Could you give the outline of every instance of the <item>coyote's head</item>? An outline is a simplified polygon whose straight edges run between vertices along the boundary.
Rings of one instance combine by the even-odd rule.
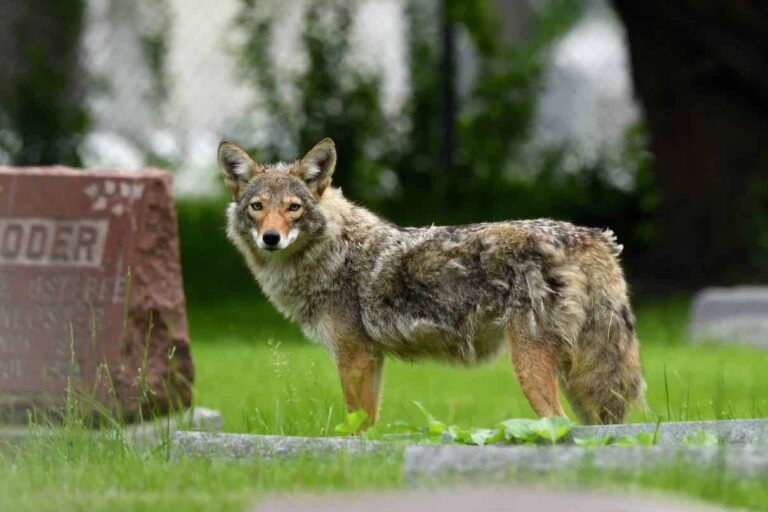
[[[323,232],[327,220],[317,204],[330,184],[336,161],[336,150],[332,140],[324,139],[313,148],[299,161],[291,163],[281,163],[266,165],[256,162],[240,147],[229,141],[220,142],[218,158],[226,186],[233,193],[233,201],[228,210],[228,229],[238,234],[240,239],[260,251],[278,252],[291,248],[291,252]]]

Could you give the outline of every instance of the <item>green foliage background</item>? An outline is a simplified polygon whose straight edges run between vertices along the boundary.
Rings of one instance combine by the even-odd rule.
[[[40,165],[63,164],[80,166],[79,145],[89,126],[88,114],[84,105],[84,79],[79,54],[80,39],[83,29],[86,0],[30,0],[15,9],[21,12],[16,24],[6,24],[7,31],[0,40],[18,48],[19,62],[10,63],[14,73],[14,79],[9,86],[0,87],[0,151],[7,153],[14,165]]]
[[[533,18],[528,37],[514,47],[500,42],[501,26],[490,0],[405,0],[406,50],[410,89],[401,111],[392,113],[383,103],[381,74],[351,61],[353,23],[360,3],[354,0],[308,0],[301,24],[301,50],[307,65],[287,74],[271,48],[285,5],[277,0],[241,0],[234,27],[243,37],[235,50],[243,80],[256,91],[261,103],[255,106],[270,117],[265,127],[234,126],[230,138],[261,128],[248,149],[261,161],[293,160],[325,136],[334,138],[340,155],[335,180],[348,197],[403,225],[450,224],[546,216],[598,227],[612,227],[628,250],[624,257],[631,274],[644,274],[643,257],[654,242],[658,197],[642,124],[626,132],[620,165],[630,174],[629,185],[619,187],[610,175],[617,163],[602,161],[565,170],[568,148],[555,149],[535,161],[525,158],[523,148],[530,131],[542,85],[542,74],[552,46],[584,12],[584,0],[548,0]],[[32,0],[35,7],[59,22],[56,53],[19,32],[27,57],[18,82],[0,104],[0,147],[16,165],[80,164],[79,146],[90,125],[82,94],[92,77],[85,76],[77,58],[85,6],[84,0]],[[244,268],[223,236],[225,195],[221,199],[179,203],[185,276],[190,297],[206,299],[215,283],[231,292],[253,293],[243,278]],[[157,26],[142,39],[142,51],[152,75],[155,101],[166,99],[168,84],[166,56],[172,18],[167,1],[156,4]],[[455,42],[470,54],[476,71],[469,85],[446,73],[442,63],[441,30],[451,26]],[[446,160],[444,91],[447,84],[456,88],[452,158]],[[209,266],[211,260],[222,263],[213,276]],[[163,165],[158,159],[147,150],[148,161]],[[211,154],[211,174],[216,172]]]
[[[613,228],[631,250],[629,257],[641,255],[653,238],[654,187],[643,127],[639,124],[626,134],[622,159],[636,177],[631,188],[618,188],[611,179],[607,161],[572,172],[562,170],[567,150],[549,152],[531,168],[522,163],[521,152],[535,113],[544,64],[552,44],[582,15],[583,0],[554,0],[537,17],[529,39],[514,48],[501,44],[498,35],[501,30],[490,3],[485,0],[448,1],[444,3],[410,0],[406,4],[408,63],[411,87],[405,107],[394,119],[386,114],[381,103],[381,78],[373,72],[357,69],[347,59],[350,49],[350,25],[359,4],[353,0],[310,0],[303,22],[302,42],[307,58],[306,69],[286,77],[269,50],[274,31],[279,29],[280,2],[242,0],[237,26],[248,36],[238,51],[243,78],[258,91],[271,121],[259,142],[248,149],[261,161],[293,160],[325,136],[334,138],[340,155],[334,180],[348,197],[403,225],[453,224],[517,218],[554,217],[588,225]],[[191,299],[210,297],[209,290],[217,285],[231,292],[256,293],[244,277],[246,270],[223,237],[224,198],[218,201],[179,204],[185,277]],[[438,34],[443,15],[473,50],[478,70],[472,86],[457,99],[455,159],[452,168],[441,168],[441,51]],[[207,270],[210,259],[221,262],[214,276]],[[387,185],[394,173],[396,186]]]

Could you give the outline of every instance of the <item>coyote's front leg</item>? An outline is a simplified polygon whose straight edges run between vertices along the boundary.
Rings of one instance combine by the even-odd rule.
[[[364,427],[372,426],[377,421],[380,394],[382,381],[383,356],[372,352],[370,342],[361,336],[352,335],[339,339],[335,345],[335,356],[347,408],[349,412],[361,409],[365,411],[369,418]]]

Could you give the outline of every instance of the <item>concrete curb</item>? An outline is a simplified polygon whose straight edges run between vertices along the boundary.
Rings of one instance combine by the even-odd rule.
[[[539,473],[570,472],[585,468],[602,471],[639,471],[643,469],[674,466],[682,464],[704,470],[723,470],[728,473],[744,477],[768,476],[768,451],[765,446],[742,445],[710,447],[666,446],[636,447],[523,446],[501,447],[442,446],[414,445],[407,447],[404,453],[404,476],[406,480],[420,477],[450,474],[483,474],[504,472],[519,473]]]
[[[404,480],[447,474],[484,474],[504,472],[543,473],[570,471],[586,468],[608,471],[619,470],[631,471],[682,464],[705,470],[717,470],[743,477],[768,477],[768,446],[747,444],[700,447],[678,446],[622,447],[618,446],[596,447],[584,447],[569,445],[544,446],[540,445],[467,446],[457,445],[413,445],[368,441],[352,438],[319,438],[218,434],[178,431],[171,436],[171,461],[187,457],[238,462],[269,459],[294,460],[307,456],[336,457],[343,453],[358,455],[403,453]]]
[[[201,407],[195,407],[177,414],[173,414],[142,423],[125,425],[122,429],[125,439],[135,443],[140,446],[157,444],[167,435],[177,431],[196,431],[217,432],[221,430],[223,425],[223,417],[220,411]],[[19,444],[32,435],[42,436],[56,435],[57,431],[56,427],[28,426],[17,426],[13,425],[5,426],[0,426],[0,442]],[[115,431],[111,429],[93,430],[94,435],[109,435]]]
[[[768,476],[768,420],[722,421],[667,423],[659,426],[659,444],[648,447],[631,446],[582,447],[569,444],[547,445],[494,445],[482,447],[457,445],[427,445],[371,441],[358,438],[320,438],[281,436],[268,436],[177,431],[171,435],[170,455],[173,461],[186,457],[231,461],[248,461],[256,459],[295,459],[307,456],[337,456],[342,453],[357,455],[403,453],[405,479],[448,473],[460,474],[495,473],[502,471],[543,473],[578,470],[581,466],[606,471],[617,470],[637,471],[648,468],[683,464],[707,470],[716,470],[747,477]],[[566,443],[574,438],[631,435],[643,432],[654,432],[657,427],[653,424],[577,427],[568,436]],[[703,431],[710,432],[721,439],[722,445],[701,447],[680,445],[685,435]]]
[[[724,444],[768,444],[768,419],[752,419],[748,420],[733,420],[659,423],[658,428],[659,432],[658,445],[676,445],[682,443],[686,435],[704,431],[713,434]],[[657,424],[645,423],[647,424],[630,424],[595,426],[584,426],[576,427],[566,436],[565,441],[570,443],[575,438],[598,437],[611,436],[615,438],[627,435],[635,435],[639,433],[655,433]]]
[[[246,461],[256,459],[294,459],[309,455],[314,456],[336,456],[342,453],[353,454],[393,453],[403,448],[402,444],[372,441],[356,438],[320,438],[289,436],[271,436],[177,431],[171,437],[171,460],[177,460],[184,457],[231,461]]]

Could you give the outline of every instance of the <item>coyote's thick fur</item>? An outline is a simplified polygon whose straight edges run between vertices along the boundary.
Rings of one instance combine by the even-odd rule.
[[[286,317],[299,323],[307,336],[326,345],[337,364],[348,409],[364,408],[373,423],[377,417],[384,356],[389,355],[408,360],[434,358],[471,365],[491,359],[507,341],[518,381],[535,412],[541,416],[564,415],[558,396],[558,383],[578,416],[585,423],[621,423],[629,404],[641,398],[644,388],[633,316],[629,303],[624,276],[617,257],[621,250],[612,233],[547,219],[401,229],[343,198],[341,191],[329,186],[336,162],[334,142],[325,138],[297,162],[261,165],[232,142],[222,141],[218,154],[225,181],[234,198],[227,210],[227,235],[240,251],[265,294]]]

